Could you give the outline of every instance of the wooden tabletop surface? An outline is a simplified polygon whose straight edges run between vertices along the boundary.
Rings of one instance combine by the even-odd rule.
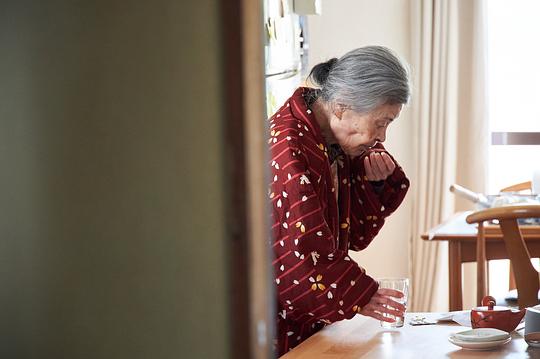
[[[434,313],[411,313],[406,315],[406,323],[403,328],[391,329],[385,329],[380,327],[379,321],[371,318],[358,315],[351,320],[345,320],[328,326],[283,356],[282,359],[311,359],[315,358],[330,359],[374,358],[378,359],[403,358],[527,358],[540,358],[540,348],[529,347],[521,335],[513,331],[511,342],[496,349],[485,351],[476,351],[466,350],[454,345],[448,341],[448,336],[453,333],[471,329],[457,324],[443,324],[416,326],[408,324],[412,316],[419,315],[429,318],[436,318],[441,315]]]

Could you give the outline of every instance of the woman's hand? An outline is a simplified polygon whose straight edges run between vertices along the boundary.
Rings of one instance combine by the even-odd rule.
[[[359,313],[379,320],[392,323],[396,320],[391,317],[386,317],[382,314],[387,314],[396,317],[403,317],[405,312],[405,306],[391,298],[403,298],[403,293],[396,290],[385,288],[379,288],[368,303],[368,304],[363,307]]]
[[[384,180],[394,172],[396,165],[389,155],[385,152],[372,152],[364,158],[364,165],[368,181],[377,181]]]

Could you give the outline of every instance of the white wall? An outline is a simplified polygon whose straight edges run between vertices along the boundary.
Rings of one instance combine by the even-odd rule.
[[[339,57],[349,50],[366,45],[384,45],[396,51],[401,57],[410,62],[410,13],[408,0],[324,0],[322,6],[322,16],[308,16],[309,46],[309,67],[333,57]],[[411,214],[411,194],[409,193],[403,204],[387,221],[381,232],[370,246],[365,251],[351,254],[367,271],[372,277],[393,276],[409,276],[409,242]],[[400,118],[393,123],[388,131],[386,146],[402,166],[410,178],[414,170],[412,146],[412,126],[408,109],[404,109]]]

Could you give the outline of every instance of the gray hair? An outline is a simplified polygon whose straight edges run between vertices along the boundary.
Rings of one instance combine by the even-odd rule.
[[[312,82],[320,88],[320,97],[326,102],[344,105],[349,108],[361,113],[369,112],[381,104],[407,104],[409,100],[411,91],[410,87],[408,66],[402,61],[388,48],[381,46],[367,46],[350,51],[338,59],[334,58],[314,66],[309,76]]]

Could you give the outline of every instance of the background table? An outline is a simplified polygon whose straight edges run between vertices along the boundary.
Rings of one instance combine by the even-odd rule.
[[[451,311],[462,309],[462,273],[461,264],[467,262],[476,262],[476,246],[477,226],[466,223],[465,219],[471,212],[461,212],[456,214],[446,221],[422,235],[422,239],[427,240],[431,240],[448,241],[449,245],[448,256],[449,254],[449,305]],[[508,259],[508,257],[500,229],[497,225],[485,225],[486,239],[486,260],[503,259]],[[519,226],[532,257],[540,257],[540,226],[526,225],[527,226]]]
[[[447,338],[450,334],[470,329],[456,324],[444,324],[417,326],[412,326],[407,323],[413,315],[419,315],[435,318],[441,315],[437,313],[412,313],[406,315],[406,323],[403,328],[391,329],[381,328],[378,320],[359,315],[350,320],[341,321],[328,326],[283,356],[282,359],[331,359],[374,358],[378,359],[437,358],[540,358],[540,349],[529,347],[521,336],[517,332],[512,332],[512,342],[498,348],[487,351],[475,351],[465,350],[449,342]]]

